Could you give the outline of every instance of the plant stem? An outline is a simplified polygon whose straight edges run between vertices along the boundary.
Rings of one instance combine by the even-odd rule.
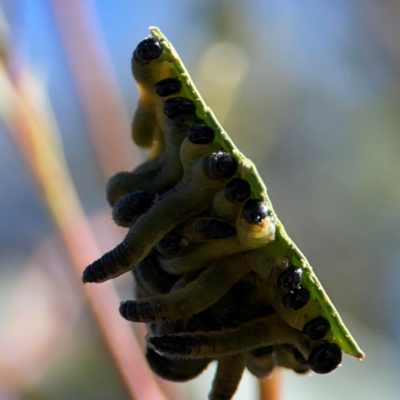
[[[282,372],[279,368],[275,367],[270,377],[259,381],[259,400],[281,400],[281,376]]]
[[[83,267],[100,256],[100,252],[73,185],[63,153],[60,138],[49,109],[37,110],[46,102],[40,97],[33,98],[34,93],[37,97],[40,92],[33,77],[28,73],[18,79],[16,85],[12,82],[6,69],[2,63],[0,69],[0,88],[3,100],[0,106],[0,114],[30,171],[54,222],[69,256],[77,278],[80,280]],[[119,372],[132,399],[166,400],[166,397],[157,384],[153,376],[149,371],[139,346],[128,324],[117,313],[119,300],[113,285],[110,281],[102,286],[91,285],[81,286],[83,290]]]

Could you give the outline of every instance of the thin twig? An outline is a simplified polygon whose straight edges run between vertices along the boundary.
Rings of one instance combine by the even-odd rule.
[[[106,179],[117,172],[132,169],[140,160],[139,152],[129,139],[130,133],[129,121],[121,94],[113,70],[112,63],[107,51],[96,16],[95,7],[91,0],[82,1],[78,0],[51,0],[52,7],[66,52],[67,58],[74,76],[88,128],[95,148],[101,169]],[[131,55],[127,54],[127,64]]]
[[[259,400],[281,400],[281,376],[282,372],[279,368],[275,367],[270,377],[259,381]]]

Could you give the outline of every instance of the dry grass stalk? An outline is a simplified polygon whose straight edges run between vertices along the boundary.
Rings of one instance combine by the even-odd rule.
[[[80,279],[83,267],[100,256],[100,252],[75,190],[64,158],[59,134],[50,110],[46,105],[46,102],[36,81],[28,71],[22,73],[17,83],[13,83],[3,62],[0,67],[0,89],[2,93],[2,100],[0,104],[0,116],[8,128],[17,147],[28,166],[31,174],[39,189],[45,203],[52,217],[70,258],[77,278]],[[119,300],[112,283],[100,286],[82,286],[103,336],[131,398],[166,400],[166,397],[149,371],[139,346],[132,334],[129,325],[120,318],[117,312]]]

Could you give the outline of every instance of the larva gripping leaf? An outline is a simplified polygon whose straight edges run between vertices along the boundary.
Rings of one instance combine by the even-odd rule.
[[[327,373],[335,369],[341,361],[341,350],[360,359],[365,357],[348,332],[305,258],[288,236],[274,211],[265,187],[254,165],[240,153],[204,102],[171,44],[157,28],[150,28],[152,37],[139,42],[132,59],[132,69],[139,91],[139,101],[132,125],[132,136],[137,145],[150,148],[149,160],[131,172],[120,172],[110,179],[107,186],[107,196],[115,223],[130,229],[123,242],[86,268],[83,275],[84,282],[103,282],[133,269],[138,299],[121,303],[120,314],[129,321],[151,323],[146,356],[153,371],[166,379],[180,381],[195,378],[213,358],[219,362],[210,398],[230,398],[235,391],[245,366],[257,377],[269,376],[276,364],[303,374],[310,369],[318,373]]]
[[[276,228],[275,249],[276,254],[285,255],[289,259],[291,264],[302,269],[302,284],[310,293],[311,299],[317,302],[324,316],[329,322],[332,334],[331,341],[335,342],[344,352],[361,360],[364,358],[364,354],[358,346],[345,326],[334,306],[325,292],[307,260],[288,235],[273,209],[272,204],[268,196],[266,187],[254,164],[239,151],[221,126],[213,113],[205,103],[191,79],[189,74],[172,45],[157,27],[150,27],[151,35],[163,45],[163,55],[171,68],[175,71],[177,78],[181,83],[185,97],[191,99],[196,105],[196,115],[204,120],[207,125],[212,128],[215,134],[215,139],[223,149],[237,160],[239,175],[250,184],[253,198],[263,199],[266,203],[274,220]],[[270,249],[266,253],[266,258],[270,257]],[[257,250],[261,255],[262,260],[262,250]],[[257,271],[262,276],[262,271]]]

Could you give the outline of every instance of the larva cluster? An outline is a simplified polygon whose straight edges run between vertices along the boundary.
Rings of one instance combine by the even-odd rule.
[[[276,365],[302,373],[312,370],[317,373],[329,373],[340,364],[343,351],[362,360],[363,354],[346,329],[304,257],[287,235],[273,210],[264,185],[251,162],[238,151],[201,98],[172,46],[157,28],[151,28],[152,37],[140,42],[133,54],[132,69],[139,91],[139,102],[132,124],[133,139],[137,145],[150,148],[150,159],[132,172],[121,172],[110,179],[107,186],[107,198],[111,206],[114,222],[130,229],[122,243],[86,268],[83,275],[83,282],[102,282],[132,270],[137,288],[137,299],[123,302],[119,310],[126,320],[149,323],[146,357],[152,370],[163,378],[175,381],[189,380],[201,373],[212,360],[217,360],[218,365],[209,399],[231,399],[246,368],[259,378],[267,377]]]

